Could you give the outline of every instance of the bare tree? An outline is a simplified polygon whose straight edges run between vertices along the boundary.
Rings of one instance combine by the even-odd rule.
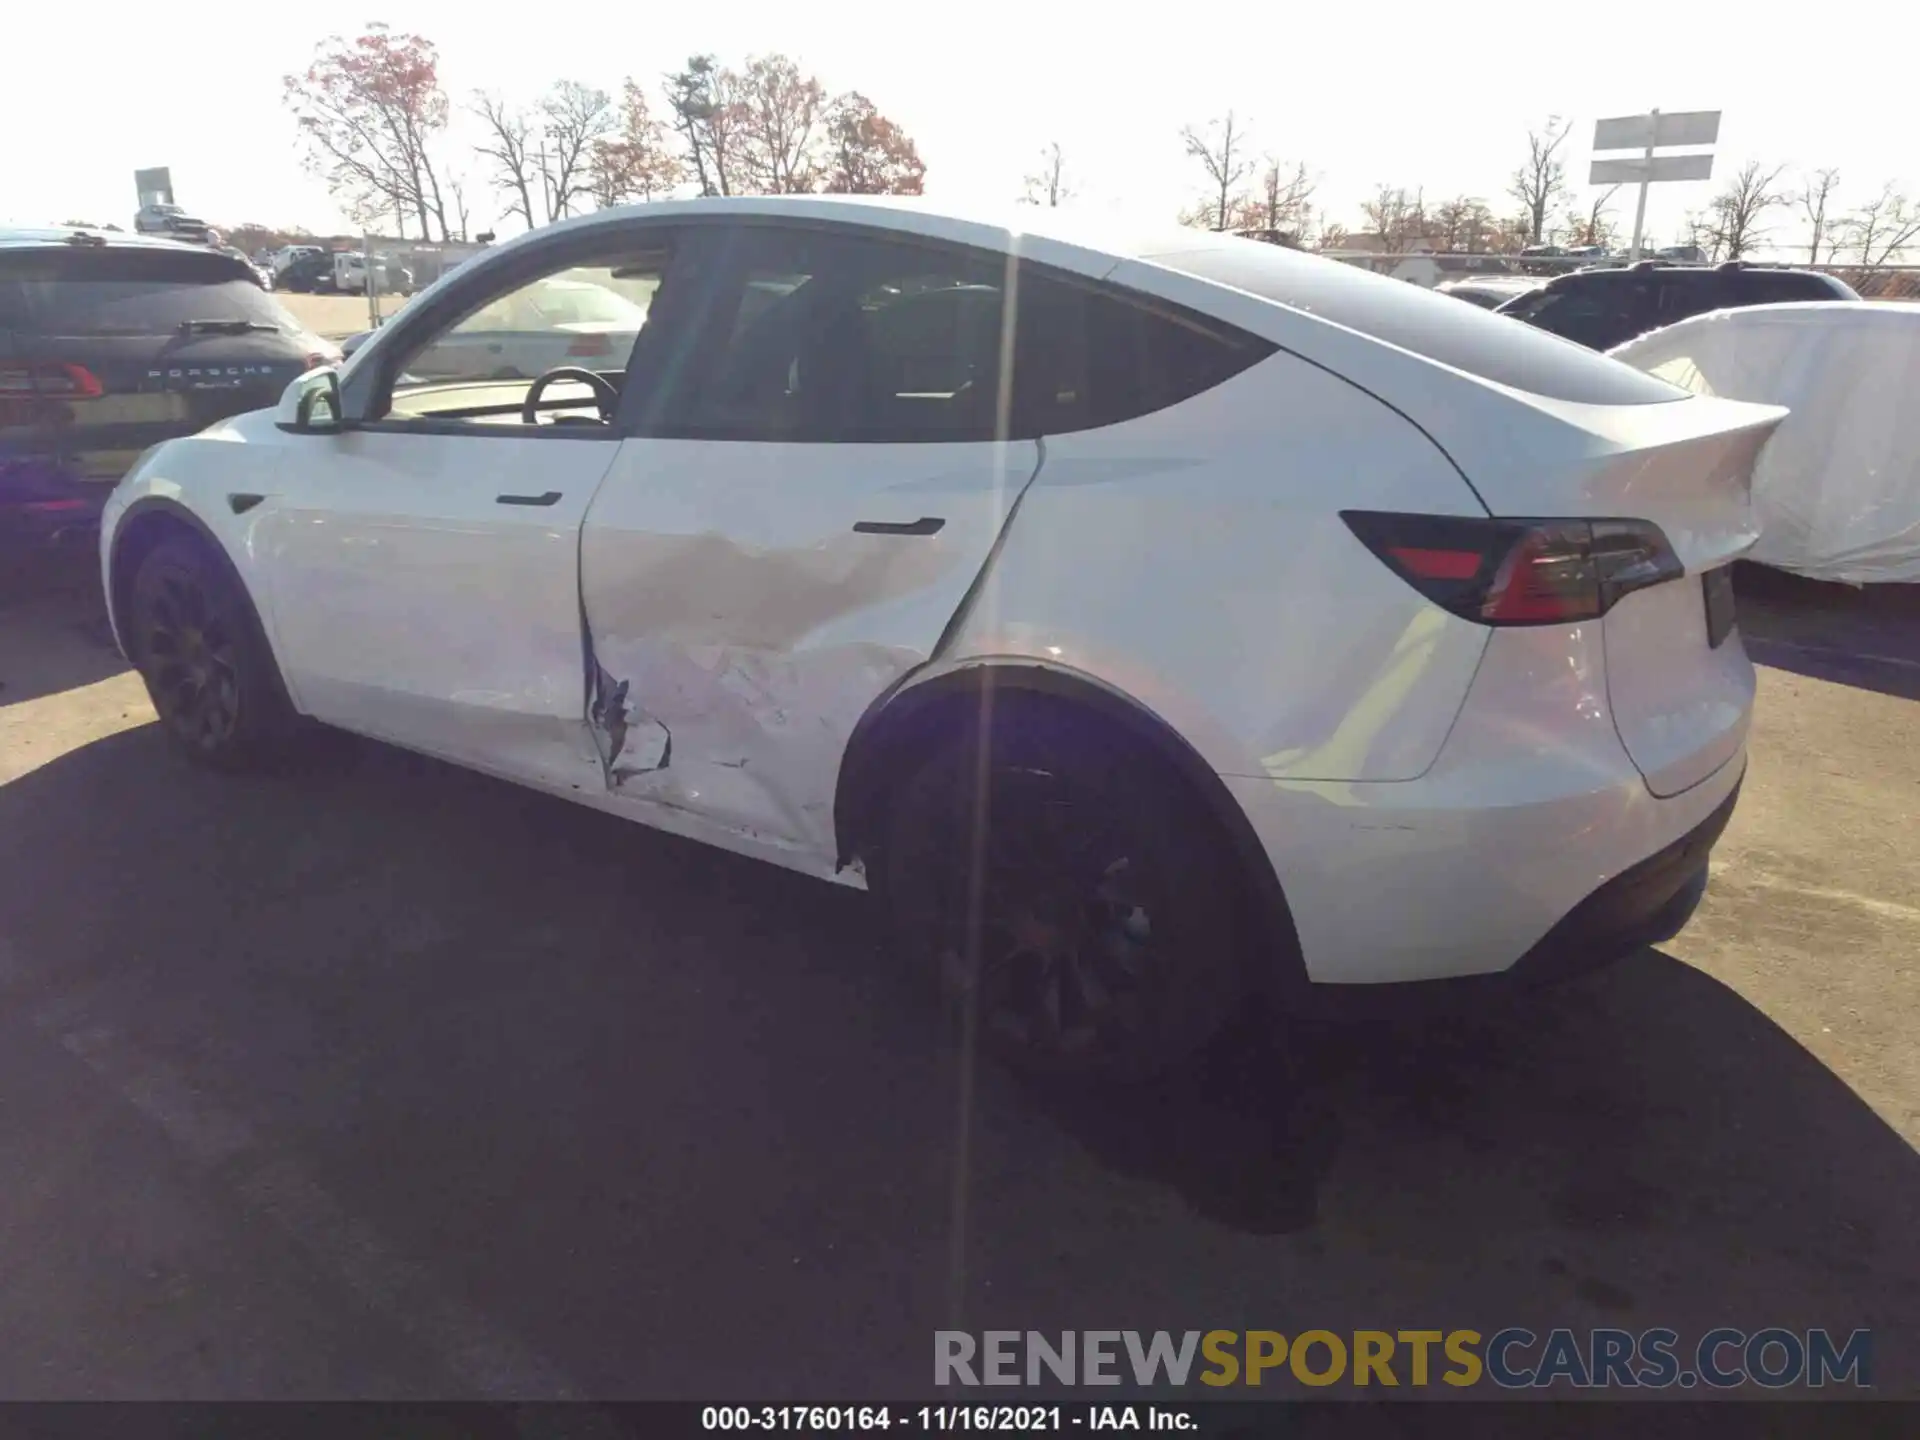
[[[1840,173],[1836,168],[1829,167],[1813,171],[1806,178],[1802,187],[1792,198],[1800,207],[1810,224],[1809,265],[1819,264],[1822,245],[1834,228],[1834,221],[1829,216],[1829,203],[1838,185]]]
[[[803,74],[793,59],[777,54],[750,58],[743,72],[727,75],[739,118],[739,167],[744,184],[763,193],[809,193],[817,188],[821,175],[827,93],[818,79]]]
[[[1253,224],[1239,228],[1256,229],[1276,237],[1290,234],[1297,237],[1304,232],[1310,223],[1312,211],[1311,201],[1316,188],[1304,161],[1288,164],[1268,155],[1262,163],[1257,194],[1250,208]]]
[[[1209,122],[1202,128],[1184,126],[1181,136],[1187,154],[1201,163],[1210,183],[1209,210],[1212,216],[1211,229],[1227,231],[1235,191],[1251,172],[1252,163],[1246,154],[1247,137],[1230,108],[1221,119]]]
[[[1577,246],[1593,246],[1612,247],[1617,237],[1617,228],[1611,220],[1611,202],[1620,187],[1616,185],[1605,190],[1584,211],[1570,207],[1566,219],[1569,244]]]
[[[1481,253],[1489,248],[1497,224],[1486,202],[1476,197],[1461,196],[1439,203],[1432,212],[1432,235],[1443,250],[1450,252]]]
[[[1372,233],[1378,236],[1383,252],[1391,254],[1403,253],[1415,243],[1425,239],[1428,225],[1421,192],[1409,192],[1403,187],[1380,186],[1373,200],[1362,203],[1360,208]]]
[[[666,97],[674,117],[673,124],[687,148],[687,161],[703,195],[729,195],[736,191],[742,109],[733,93],[735,77],[711,55],[691,56],[685,69],[666,77]]]
[[[1688,211],[1679,229],[1676,242],[1680,246],[1696,250],[1709,260],[1716,261],[1720,258],[1720,247],[1712,219],[1701,216],[1698,212]]]
[[[476,147],[478,154],[492,163],[492,184],[509,196],[508,214],[519,214],[529,229],[552,218],[542,210],[541,219],[535,219],[533,188],[537,175],[533,121],[527,113],[496,95],[476,91],[472,112],[487,126],[487,139]]]
[[[432,148],[448,122],[448,103],[438,81],[436,48],[421,35],[395,33],[382,23],[349,40],[336,35],[318,44],[313,62],[303,74],[283,77],[284,97],[299,126],[307,164],[324,177],[346,211],[363,225],[389,215],[400,217],[402,232],[409,215],[417,221],[423,239],[432,239],[431,223],[436,221],[443,241],[448,237],[445,212]]]
[[[1717,255],[1726,260],[1737,260],[1754,248],[1765,233],[1761,221],[1767,211],[1787,203],[1787,197],[1774,188],[1782,167],[1764,171],[1758,161],[1749,161],[1727,183],[1726,188],[1710,202],[1712,231]]]
[[[1073,192],[1066,182],[1061,144],[1055,141],[1042,148],[1040,167],[1038,171],[1025,177],[1024,202],[1054,208],[1058,207],[1062,201],[1071,198]]]
[[[827,117],[829,156],[824,188],[828,193],[921,195],[926,170],[913,140],[900,126],[877,111],[872,102],[858,92],[848,92],[834,99]]]
[[[1859,265],[1870,274],[1894,262],[1920,233],[1920,209],[1890,181],[1875,200],[1861,206],[1843,221],[1846,247],[1854,251]]]
[[[588,164],[588,190],[602,209],[634,199],[649,201],[668,192],[686,176],[680,159],[670,151],[664,124],[653,117],[644,91],[631,78],[623,82],[619,129],[614,136],[595,142]]]
[[[569,79],[557,82],[542,100],[543,159],[553,219],[570,214],[573,200],[590,195],[589,167],[594,146],[614,132],[619,118],[608,92]]]
[[[1568,127],[1558,116],[1548,118],[1543,130],[1528,132],[1528,156],[1512,175],[1508,191],[1524,208],[1529,224],[1530,244],[1541,244],[1549,214],[1566,190],[1565,163],[1558,153],[1569,132]]]
[[[470,210],[467,198],[467,177],[457,172],[450,172],[445,186],[458,222],[451,227],[449,238],[464,243],[468,241],[470,228]]]

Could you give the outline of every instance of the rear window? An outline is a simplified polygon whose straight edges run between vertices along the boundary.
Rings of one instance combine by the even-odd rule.
[[[245,273],[241,263],[213,253],[109,249],[32,251],[0,257],[0,309],[11,313],[12,322],[41,332],[68,335],[169,335],[188,322],[247,322],[294,334],[300,328],[281,306]]]
[[[1580,403],[1609,404],[1661,403],[1685,398],[1686,392],[1558,337],[1407,282],[1377,276],[1358,267],[1259,242],[1224,239],[1218,245],[1143,258],[1183,273],[1239,288],[1333,322],[1481,378],[1547,398]]]

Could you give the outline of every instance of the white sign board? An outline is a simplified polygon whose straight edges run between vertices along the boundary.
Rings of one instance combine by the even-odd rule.
[[[1685,154],[1661,156],[1595,159],[1590,162],[1589,183],[1594,185],[1650,182],[1703,180],[1711,178],[1713,159],[1712,154]]]
[[[1597,151],[1695,146],[1716,144],[1721,115],[1718,111],[1692,112],[1659,113],[1656,117],[1642,115],[1604,119],[1596,122],[1592,148]]]
[[[164,167],[135,170],[134,175],[139,205],[143,207],[153,204],[174,202],[169,168]]]

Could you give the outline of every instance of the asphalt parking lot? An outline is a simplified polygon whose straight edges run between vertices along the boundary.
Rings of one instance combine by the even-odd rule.
[[[859,897],[367,743],[328,743],[295,773],[249,780],[196,774],[165,753],[139,685],[111,651],[86,570],[16,587],[0,611],[0,1174],[0,1397],[912,1398],[930,1389],[933,1329],[1568,1327],[1871,1327],[1881,1392],[1920,1393],[1920,870],[1920,625],[1914,614],[1756,593],[1742,622],[1764,667],[1747,791],[1719,852],[1707,905],[1681,938],[1517,1010],[1410,1027],[1325,1030],[1304,1069],[1251,1043],[1226,1046],[1194,1075],[1142,1091],[1067,1101],[964,1066],[938,1017],[880,950]]]
[[[337,340],[369,329],[370,316],[366,297],[354,295],[315,295],[276,291],[274,298],[308,329],[321,336]],[[395,316],[407,301],[402,297],[384,296],[379,298],[380,313],[387,320]]]

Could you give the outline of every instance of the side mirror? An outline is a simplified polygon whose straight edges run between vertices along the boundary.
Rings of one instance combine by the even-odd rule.
[[[334,432],[345,428],[337,366],[322,366],[305,373],[289,384],[279,403],[276,422],[282,429],[298,433]]]

